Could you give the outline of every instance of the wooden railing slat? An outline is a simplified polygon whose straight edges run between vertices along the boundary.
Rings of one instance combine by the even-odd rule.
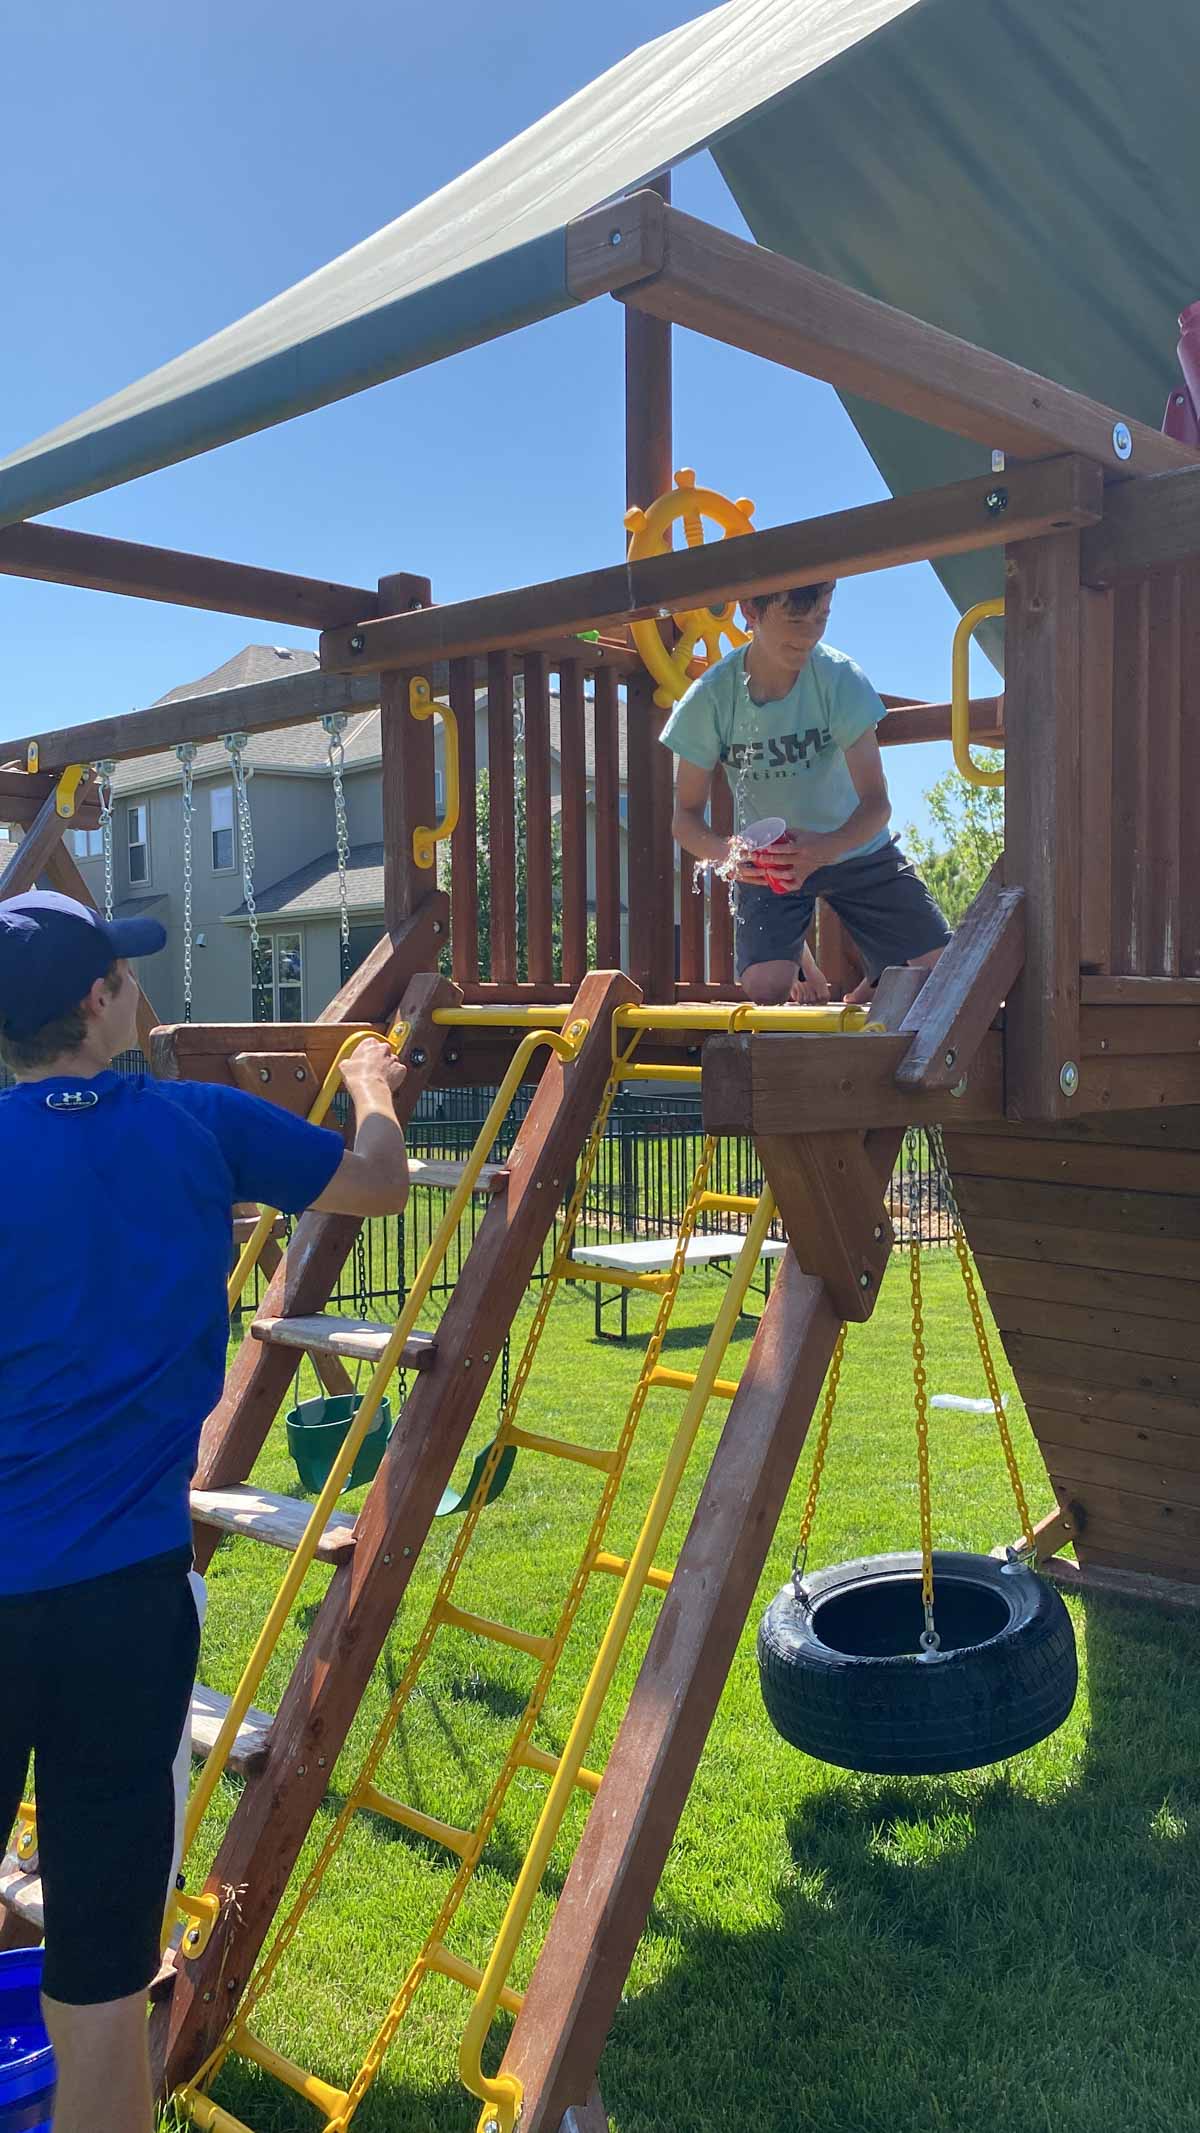
[[[517,971],[515,782],[512,654],[502,651],[488,655],[488,685],[491,977],[501,982],[515,982]]]
[[[598,669],[594,675],[593,727],[594,737],[595,889],[598,968],[621,967],[621,869],[619,735],[619,676],[611,669]]]
[[[584,677],[579,660],[562,661],[559,674],[559,698],[563,917],[562,977],[569,985],[579,985],[587,967],[587,786],[585,748]]]
[[[551,852],[551,771],[548,661],[544,653],[535,651],[523,655],[525,748],[527,964],[529,979],[545,985],[554,982],[552,869]]]
[[[459,757],[460,815],[451,839],[451,920],[453,977],[457,983],[466,985],[479,979],[478,926],[478,866],[476,804],[477,767],[474,663],[470,660],[451,661],[449,676],[449,702],[457,720]]]

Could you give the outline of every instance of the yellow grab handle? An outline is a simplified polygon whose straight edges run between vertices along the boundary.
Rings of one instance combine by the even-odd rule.
[[[88,765],[74,764],[62,771],[56,783],[56,813],[61,818],[69,819],[76,813],[76,797],[80,785],[88,775]]]
[[[1005,769],[983,770],[972,758],[970,744],[969,647],[974,631],[985,620],[1004,617],[1005,603],[1002,598],[976,604],[963,615],[955,631],[952,650],[952,701],[951,736],[955,766],[966,781],[977,786],[990,787],[1004,786]]]
[[[414,677],[410,684],[409,709],[414,718],[425,719],[437,714],[442,719],[445,736],[445,808],[442,821],[432,828],[421,826],[413,829],[413,861],[421,868],[433,868],[437,844],[449,838],[458,823],[460,809],[458,731],[455,714],[448,704],[433,699],[429,681],[423,677]]]

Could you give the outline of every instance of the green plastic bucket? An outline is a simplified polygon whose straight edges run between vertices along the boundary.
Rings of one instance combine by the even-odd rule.
[[[356,1394],[322,1396],[301,1401],[285,1415],[288,1446],[303,1487],[315,1496],[324,1487],[363,1396]],[[342,1492],[370,1482],[377,1472],[392,1431],[393,1420],[390,1402],[386,1396],[360,1447]]]

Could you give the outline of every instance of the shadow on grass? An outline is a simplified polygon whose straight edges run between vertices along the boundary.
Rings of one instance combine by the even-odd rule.
[[[805,1793],[813,1768],[797,1757],[796,1801],[785,1821],[791,1864],[776,1892],[777,1918],[739,1934],[658,1908],[642,1951],[660,1978],[620,2004],[600,2073],[606,2106],[617,2133],[729,2133],[989,2133],[1015,2112],[1026,2126],[1104,2133],[1123,2122],[1145,2133],[1192,2133],[1200,2071],[1194,1988],[1200,1949],[1200,1700],[1196,1694],[1200,1626],[1092,1602],[1085,1629],[1092,1719],[1084,1753],[1027,1790],[1020,1763],[960,1779],[896,1781],[846,1775]],[[473,2102],[453,2083],[417,2094],[394,2063],[359,2117],[360,2133],[471,2133]]]

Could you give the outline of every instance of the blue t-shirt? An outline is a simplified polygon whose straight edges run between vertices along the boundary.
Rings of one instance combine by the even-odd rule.
[[[758,705],[751,696],[745,671],[745,647],[736,648],[698,678],[676,706],[662,729],[661,740],[677,755],[705,770],[722,761],[734,797],[738,829],[765,817],[782,816],[790,829],[820,832],[841,829],[859,803],[844,752],[882,719],[886,709],[863,671],[847,655],[819,642],[786,696]],[[842,858],[879,850],[891,840],[886,828]]]
[[[222,1390],[228,1336],[226,1285],[232,1257],[232,1204],[251,1200],[296,1213],[322,1194],[345,1152],[339,1135],[309,1125],[263,1100],[223,1086],[123,1077],[108,1071],[92,1078],[39,1080],[0,1094],[0,1172],[5,1188],[0,1255],[0,1594],[24,1593],[81,1582],[190,1543],[189,1490],[202,1425]]]

